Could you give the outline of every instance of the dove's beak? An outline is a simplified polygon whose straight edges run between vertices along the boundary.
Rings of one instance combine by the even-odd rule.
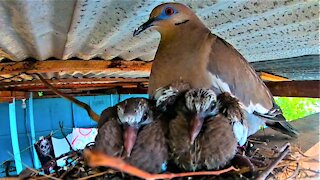
[[[196,138],[200,132],[201,129],[203,124],[204,119],[198,115],[196,115],[192,120],[190,123],[190,143],[193,144]]]
[[[124,128],[124,136],[123,134],[124,142],[124,146],[126,153],[127,156],[129,157],[131,154],[131,152],[135,143],[137,136],[138,128],[136,127],[131,126],[127,125]]]
[[[155,25],[153,24],[156,20],[156,18],[150,18],[149,20],[140,26],[136,29],[134,31],[133,36],[136,36],[145,30]]]

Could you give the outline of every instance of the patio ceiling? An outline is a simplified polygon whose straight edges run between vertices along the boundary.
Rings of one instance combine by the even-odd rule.
[[[133,30],[147,20],[149,14],[154,7],[163,2],[169,2],[164,0],[42,0],[1,0],[0,8],[0,89],[18,90],[29,91],[33,86],[41,81],[31,73],[39,73],[51,82],[62,88],[67,84],[80,84],[84,87],[88,84],[101,84],[101,82],[111,82],[120,85],[135,82],[139,84],[148,80],[150,69],[159,41],[160,35],[154,31],[147,31],[137,37],[132,37]],[[258,72],[266,72],[292,80],[320,80],[319,69],[319,5],[317,0],[297,0],[265,1],[260,0],[246,1],[212,0],[178,0],[190,6],[209,28],[214,33],[225,39],[241,52]],[[35,69],[39,61],[43,62],[42,66],[52,70]],[[9,68],[15,65],[24,67],[17,71]],[[105,65],[117,63],[119,67]],[[137,66],[148,67],[141,70]],[[76,62],[81,65],[71,65]],[[34,86],[34,89],[41,86]]]

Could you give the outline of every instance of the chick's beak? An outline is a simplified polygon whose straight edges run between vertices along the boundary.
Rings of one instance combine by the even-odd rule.
[[[191,130],[190,128],[190,143],[193,144],[194,144],[194,142],[200,131],[202,127],[203,123],[204,120],[198,115],[196,115],[192,120],[190,123],[191,123],[190,126]]]
[[[154,26],[154,24],[153,24],[156,20],[156,18],[150,18],[149,20],[134,30],[133,36],[136,36],[142,32],[150,27]]]
[[[131,152],[135,143],[137,136],[138,128],[136,127],[131,126],[127,125],[124,128],[124,136],[123,134],[124,142],[124,146],[126,153],[127,156],[129,157],[131,154]]]

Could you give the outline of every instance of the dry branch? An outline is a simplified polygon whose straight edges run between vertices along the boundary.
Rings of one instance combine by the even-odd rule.
[[[90,117],[92,119],[97,122],[99,121],[100,117],[100,116],[95,113],[89,105],[78,100],[73,97],[63,93],[57,89],[45,80],[40,74],[36,73],[34,74],[37,75],[43,84],[44,84],[55,93],[60,96],[74,103],[80,107],[85,109]]]
[[[180,177],[194,176],[207,175],[218,175],[231,171],[238,171],[238,169],[236,169],[232,166],[226,169],[221,170],[217,171],[211,171],[195,172],[191,172],[172,174],[174,173],[168,174],[151,174],[128,164],[123,161],[122,159],[109,156],[106,156],[105,154],[97,152],[93,152],[89,150],[84,151],[84,156],[87,161],[88,164],[93,167],[101,166],[105,166],[110,167],[115,169],[143,179],[170,179]]]
[[[285,144],[280,150],[279,153],[280,153],[278,157],[271,163],[270,164],[257,178],[257,180],[265,180],[267,177],[273,170],[282,160],[289,152],[290,151],[289,147],[290,149],[290,144],[289,143]]]

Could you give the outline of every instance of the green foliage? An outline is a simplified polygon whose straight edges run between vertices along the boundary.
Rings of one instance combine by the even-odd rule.
[[[287,120],[293,120],[298,119],[317,112],[320,112],[320,99],[318,98],[305,98],[287,97],[276,97],[274,98],[276,102],[280,107],[282,109],[283,113]]]

